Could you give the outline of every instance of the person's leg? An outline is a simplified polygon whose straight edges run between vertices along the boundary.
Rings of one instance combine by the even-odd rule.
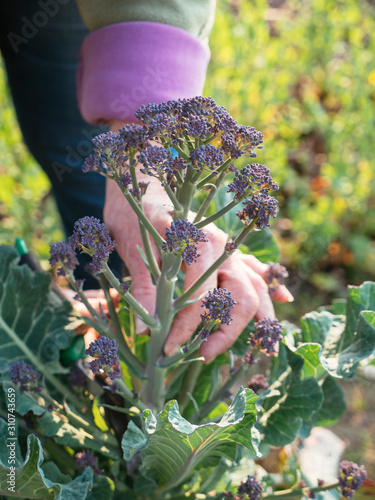
[[[94,127],[83,120],[78,110],[76,96],[76,72],[78,64],[80,45],[88,32],[81,19],[74,0],[1,0],[0,5],[1,28],[0,47],[4,59],[16,111],[22,132],[28,148],[50,178],[57,203],[67,235],[71,234],[74,222],[79,218],[88,215],[102,219],[102,212],[104,204],[104,178],[95,174],[81,172],[81,165],[92,149],[91,138],[106,130],[101,127]],[[96,280],[85,275],[87,287],[96,287]],[[119,260],[117,256],[115,266],[119,267]],[[82,278],[82,269],[77,274]]]

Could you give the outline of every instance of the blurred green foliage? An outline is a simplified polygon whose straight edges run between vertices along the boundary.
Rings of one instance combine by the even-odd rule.
[[[22,138],[14,112],[6,83],[5,69],[0,64],[0,244],[14,245],[15,236],[24,237],[29,248],[36,252],[41,259],[46,259],[49,255],[49,244],[62,239],[63,235],[59,216],[50,192],[50,185],[47,177],[31,156],[22,142]]]
[[[319,294],[318,303],[329,299],[328,295],[340,293],[347,282],[355,284],[375,276],[375,174],[373,156],[375,113],[375,5],[372,1],[359,0],[271,0],[219,0],[217,16],[210,42],[212,57],[206,82],[205,93],[226,106],[239,122],[252,125],[265,133],[264,148],[258,155],[257,161],[268,166],[281,187],[277,195],[281,210],[273,226],[281,243],[284,263],[290,270],[294,295],[305,295],[306,307],[311,310],[314,292]]]
[[[218,0],[216,21],[210,40],[212,57],[206,82],[205,93],[227,107],[240,123],[252,125],[265,133],[265,146],[256,160],[268,166],[281,187],[277,194],[281,210],[273,226],[282,248],[283,262],[289,269],[291,276],[289,283],[297,299],[296,305],[283,306],[280,317],[297,316],[343,292],[347,283],[356,284],[375,277],[375,172],[373,162],[373,144],[375,117],[375,2],[362,0]],[[6,88],[4,71],[0,67],[0,243],[11,243],[16,235],[23,235],[29,245],[44,259],[48,257],[48,244],[62,238],[59,219],[51,197],[48,180],[25,150]]]

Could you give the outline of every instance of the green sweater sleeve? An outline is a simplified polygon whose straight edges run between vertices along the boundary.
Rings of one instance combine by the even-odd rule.
[[[215,7],[216,0],[76,0],[83,19],[88,28],[93,31],[106,26],[122,22],[145,21],[170,25],[184,30],[196,37],[203,40],[208,38],[210,32],[214,21]]]

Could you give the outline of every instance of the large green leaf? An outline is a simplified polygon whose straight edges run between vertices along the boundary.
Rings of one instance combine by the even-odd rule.
[[[346,308],[347,326],[343,343],[343,350],[351,343],[351,336],[356,332],[358,317],[362,311],[375,311],[375,283],[371,282],[365,282],[358,287],[354,286],[348,286],[347,291],[347,304]]]
[[[30,411],[39,416],[44,414],[49,403],[46,403],[41,395],[34,392],[29,392],[27,391],[23,392],[18,389],[15,389],[16,406],[17,414],[23,416]],[[4,377],[2,383],[5,394],[7,394],[9,387],[15,387],[8,379]]]
[[[80,426],[78,419],[75,426],[55,412],[46,412],[38,421],[39,424],[45,436],[54,438],[57,443],[76,449],[85,448],[99,452],[106,456],[119,458],[119,454],[114,437],[108,433],[100,432],[100,440],[93,433],[99,433],[99,429],[92,429],[92,427],[87,427],[83,422]]]
[[[323,399],[323,393],[317,381],[312,377],[301,379],[303,361],[299,362],[298,357],[289,352],[288,356],[290,365],[284,373],[278,378],[261,398],[262,407],[264,411],[256,426],[264,436],[264,442],[277,446],[283,446],[293,441],[298,434],[303,425],[310,422],[311,416],[320,409]]]
[[[315,369],[319,371],[318,358],[322,367],[331,375],[338,378],[349,377],[353,375],[360,361],[370,356],[375,351],[375,312],[361,310],[357,318],[355,331],[348,327],[344,316],[332,314],[326,311],[309,313],[301,319],[302,327],[302,340],[305,344],[299,345],[296,349],[289,345],[295,352],[303,357],[308,363],[312,363]],[[316,348],[306,346],[313,341],[314,345],[321,344],[322,350]],[[352,310],[352,324],[354,314]],[[311,353],[315,349],[315,354]]]
[[[313,414],[311,421],[312,425],[317,426],[325,426],[333,424],[340,418],[345,411],[346,406],[344,393],[336,379],[328,375],[322,384],[323,396],[323,403],[319,410]]]
[[[198,466],[216,465],[222,456],[234,460],[236,451],[236,444],[242,445],[257,454],[256,441],[257,434],[252,429],[256,416],[257,411],[255,405],[257,397],[251,390],[240,388],[231,405],[218,423],[208,423],[200,425],[192,425],[180,415],[177,402],[171,401],[166,404],[163,410],[156,418],[149,409],[144,412],[144,422],[145,434],[136,431],[132,428],[129,435],[127,430],[123,438],[124,459],[128,460],[133,452],[131,448],[137,451],[142,449],[141,456],[142,460],[141,471],[144,476],[156,482],[161,489],[167,489],[179,484]]]
[[[69,317],[71,306],[68,301],[62,302],[58,305],[52,299],[49,291],[50,277],[46,274],[31,271],[26,265],[18,266],[19,256],[13,248],[2,245],[0,249],[0,343],[2,347],[0,353],[0,372],[4,371],[13,362],[21,359],[34,361],[36,358],[41,364],[50,364],[50,371],[59,372],[65,371],[58,362],[59,351],[67,347],[74,332],[68,329]]]
[[[101,475],[94,475],[93,487],[91,491],[87,496],[87,500],[112,500],[114,493],[114,489],[115,489],[113,481],[109,478],[105,476]]]
[[[90,468],[86,469],[82,475],[67,483],[63,484],[54,482],[47,478],[41,466],[44,458],[41,444],[38,438],[31,434],[27,440],[27,453],[24,462],[21,466],[14,469],[15,479],[14,485],[9,482],[9,475],[11,471],[7,462],[0,461],[0,493],[10,498],[50,500],[84,500],[92,487],[93,474]],[[1,436],[1,441],[5,440],[6,436],[3,432]]]

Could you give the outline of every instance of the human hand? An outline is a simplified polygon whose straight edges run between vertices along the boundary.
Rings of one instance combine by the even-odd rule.
[[[100,289],[96,290],[87,290],[83,292],[91,306],[98,314],[108,313],[108,304],[103,290]],[[91,319],[92,317],[86,307],[81,301],[76,299],[76,293],[73,289],[61,289],[67,300],[71,302],[74,309],[83,317],[87,317]],[[86,349],[99,336],[96,330],[92,327],[85,323],[83,323],[76,328],[75,333],[78,335],[84,335]],[[117,307],[119,302],[119,294],[115,289],[111,288],[109,291],[115,307]]]
[[[275,313],[264,277],[268,267],[253,256],[236,251],[210,277],[191,298],[196,297],[218,286],[229,289],[237,302],[233,315],[233,322],[229,325],[223,325],[202,344],[200,354],[205,357],[207,363],[231,346],[253,317],[259,320],[266,318],[275,318]],[[150,313],[154,315],[156,299],[156,288],[153,284],[151,277],[138,251],[137,246],[143,248],[138,219],[115,182],[107,178],[106,187],[106,200],[104,210],[104,222],[117,243],[117,251],[126,264],[132,277],[132,294]],[[149,183],[146,194],[142,198],[144,212],[158,232],[164,237],[166,228],[172,223],[173,207],[165,191],[156,179],[138,172],[138,179]],[[198,244],[200,258],[190,266],[183,264],[185,275],[185,290],[193,283],[222,255],[228,236],[211,223],[203,230],[207,234],[208,242]],[[166,354],[171,355],[190,338],[200,323],[201,303],[198,301],[178,312],[164,347]],[[272,294],[272,298],[279,302],[288,302],[294,299],[285,286],[279,286]],[[136,331],[140,334],[148,333],[148,327],[136,316]],[[155,244],[151,241],[157,264],[161,264],[160,254]],[[113,122],[110,130],[117,132],[125,123]]]
[[[217,286],[229,289],[237,303],[233,313],[234,321],[229,325],[221,325],[201,347],[200,354],[205,357],[207,363],[230,347],[254,316],[257,320],[267,318],[275,318],[274,308],[264,278],[268,266],[260,262],[253,256],[236,251],[219,268],[200,288],[194,295],[194,298]],[[156,289],[136,247],[143,247],[139,227],[138,219],[131,209],[116,183],[107,179],[104,219],[107,227],[116,241],[119,254],[127,265],[133,280],[132,294],[152,315],[155,309]],[[198,245],[200,256],[196,262],[189,266],[184,265],[186,290],[223,253],[228,236],[211,223],[204,230],[209,241]],[[164,190],[156,179],[148,177],[149,187],[142,199],[144,212],[159,233],[164,236],[165,230],[172,222],[173,208]],[[200,323],[201,303],[198,301],[178,312],[165,345],[165,352],[170,355],[177,351],[177,345],[182,345],[188,340]],[[273,298],[281,303],[294,299],[284,285],[280,286],[273,292]],[[136,333],[147,333],[147,328],[138,317],[136,323]],[[160,255],[155,244],[153,248],[157,263],[161,263]]]

